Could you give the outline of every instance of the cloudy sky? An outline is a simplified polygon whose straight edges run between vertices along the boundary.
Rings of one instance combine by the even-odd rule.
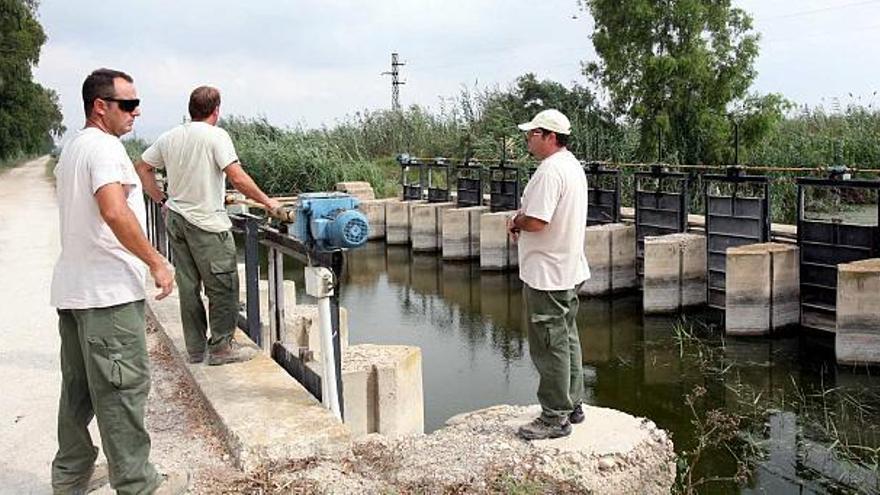
[[[265,117],[276,125],[328,126],[359,110],[386,108],[390,103],[390,78],[380,74],[390,69],[390,53],[396,51],[406,65],[401,68],[401,103],[439,107],[441,97],[455,96],[463,86],[507,86],[519,75],[528,72],[564,83],[584,82],[579,63],[596,57],[589,38],[593,22],[572,0],[377,0],[372,2],[345,0],[264,0],[253,2],[226,0],[147,0],[126,2],[43,0],[38,12],[48,38],[35,74],[38,81],[60,93],[67,128],[76,130],[83,122],[79,91],[83,79],[92,69],[103,66],[125,70],[135,78],[144,113],[135,126],[138,135],[149,140],[184,118],[189,91],[202,83],[218,86],[223,92],[223,113]],[[833,101],[878,104],[880,84],[880,0],[734,0],[734,4],[750,12],[762,37],[755,92],[779,92],[795,102],[832,107]]]

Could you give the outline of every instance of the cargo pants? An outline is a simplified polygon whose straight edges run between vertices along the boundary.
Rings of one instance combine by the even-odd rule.
[[[203,230],[187,221],[183,216],[173,211],[168,211],[167,230],[172,251],[176,282],[179,293],[181,319],[187,350],[191,355],[205,352],[206,348],[211,351],[227,344],[235,333],[239,309],[239,286],[234,238],[230,231],[216,233]],[[201,296],[202,285],[208,299],[211,336],[207,338],[208,321]]]
[[[540,376],[537,398],[542,408],[542,418],[551,423],[559,423],[566,419],[576,405],[584,401],[584,385],[581,348],[576,321],[579,304],[577,290],[544,291],[535,289],[523,284],[523,294],[525,303],[530,356]]]
[[[87,425],[96,417],[109,469],[111,486],[120,494],[149,494],[156,489],[161,480],[149,458],[151,442],[144,425],[145,408],[150,386],[150,371],[145,336],[144,300],[103,308],[58,310],[61,345],[60,353],[62,380],[57,423],[58,450],[52,464],[52,485],[55,493],[68,493],[71,488],[85,486],[99,450],[93,445]]]

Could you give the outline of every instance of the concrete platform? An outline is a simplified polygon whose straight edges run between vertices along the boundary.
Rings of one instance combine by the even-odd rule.
[[[442,203],[428,203],[415,205],[412,207],[411,220],[411,236],[412,250],[415,252],[435,252],[441,250],[443,234],[443,212],[454,207],[454,203],[450,202],[444,202]]]
[[[386,226],[386,243],[390,245],[404,245],[411,243],[411,231],[412,209],[415,205],[426,204],[424,200],[410,201],[393,200],[386,202],[385,222]]]
[[[147,309],[148,317],[155,319],[182,367],[186,369],[214,413],[236,466],[249,471],[270,463],[286,463],[320,455],[343,455],[350,450],[351,435],[349,428],[340,422],[307,391],[270,358],[261,354],[248,362],[213,367],[202,364],[187,364],[182,356],[186,354],[178,308],[179,300],[176,289],[170,296],[160,301],[148,299]],[[248,337],[238,330],[235,338],[248,343]],[[147,280],[148,287],[152,287],[152,280]]]
[[[442,259],[447,260],[466,260],[480,258],[480,242],[481,216],[489,211],[489,206],[475,206],[473,207],[447,209],[443,211],[442,226]]]
[[[607,295],[638,287],[638,282],[635,266],[636,253],[635,246],[635,226],[616,223],[586,227],[585,244],[584,248],[591,274],[590,278],[581,286],[579,294],[591,296]]]
[[[838,265],[837,316],[835,342],[835,351],[837,362],[843,364],[880,366],[880,259],[874,258]]]
[[[767,335],[782,328],[799,324],[800,317],[800,292],[798,247],[777,243],[759,243],[729,248],[726,255],[725,319],[725,332],[729,335]]]
[[[518,266],[518,254],[517,243],[510,239],[507,230],[507,220],[515,214],[514,210],[501,212],[485,213],[481,215],[480,226],[480,266],[482,270],[494,270],[503,271]]]
[[[643,289],[643,306],[645,313],[665,313],[674,312],[689,306],[701,305],[707,303],[706,274],[706,239],[703,235],[679,233],[645,238],[644,274]]]

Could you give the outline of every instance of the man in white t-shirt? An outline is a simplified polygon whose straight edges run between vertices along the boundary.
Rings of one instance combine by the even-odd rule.
[[[59,313],[62,383],[57,425],[58,451],[52,463],[52,484],[54,493],[85,493],[99,486],[103,466],[96,469],[97,448],[93,445],[87,426],[96,416],[109,469],[109,482],[119,494],[183,493],[188,487],[188,474],[159,475],[149,461],[150,437],[144,426],[145,407],[150,385],[149,361],[146,347],[144,309],[146,264],[160,292],[155,298],[162,299],[171,292],[173,279],[166,261],[151,245],[145,236],[145,207],[141,183],[119,138],[130,131],[139,112],[139,100],[131,77],[122,72],[99,68],[86,78],[82,90],[87,123],[64,148],[55,169],[61,236],[61,253],[55,267],[51,287],[51,303]]]
[[[539,112],[530,122],[517,126],[525,132],[529,152],[541,162],[523,192],[521,208],[508,224],[509,233],[518,239],[519,269],[528,321],[530,355],[540,375],[537,397],[542,408],[541,416],[519,429],[519,436],[529,440],[561,437],[571,434],[571,424],[584,421],[583,409],[584,391],[581,350],[576,321],[578,306],[577,286],[591,276],[583,249],[587,214],[587,185],[586,176],[578,160],[565,148],[571,131],[569,121],[560,111],[549,109]]]
[[[233,339],[239,312],[239,286],[235,245],[224,203],[226,177],[244,195],[262,204],[271,211],[279,209],[281,204],[266,195],[242,168],[230,137],[225,130],[216,126],[219,119],[220,93],[216,88],[201,85],[190,94],[189,111],[192,121],[181,125],[163,134],[143,154],[135,167],[146,191],[156,202],[163,203],[169,208],[166,223],[176,271],[176,280],[179,290],[182,325],[190,363],[199,363],[206,359],[210,366],[250,360],[257,353],[253,346],[241,345]],[[155,168],[165,168],[168,184],[167,202],[155,179]],[[207,337],[208,322],[201,296],[202,286],[209,300],[210,338]]]

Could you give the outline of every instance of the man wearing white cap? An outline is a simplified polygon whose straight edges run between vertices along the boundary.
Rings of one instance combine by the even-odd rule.
[[[528,321],[530,355],[540,375],[537,395],[543,411],[539,417],[519,429],[519,436],[529,440],[563,437],[571,433],[571,424],[583,422],[584,416],[581,404],[584,399],[584,389],[581,350],[576,322],[578,307],[577,287],[590,276],[583,247],[587,214],[587,180],[580,163],[566,147],[571,128],[568,118],[556,109],[548,109],[537,114],[530,122],[519,125],[519,129],[525,132],[529,152],[541,162],[524,190],[520,209],[508,224],[509,234],[518,239],[519,267]]]

